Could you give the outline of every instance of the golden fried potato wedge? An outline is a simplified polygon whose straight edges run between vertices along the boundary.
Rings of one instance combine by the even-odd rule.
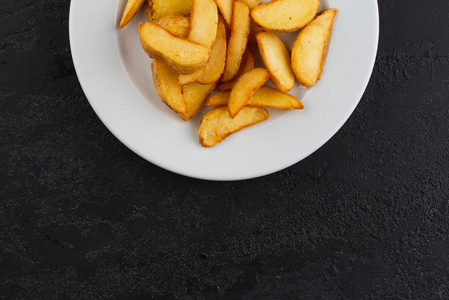
[[[157,58],[162,60],[178,72],[183,74],[192,73],[205,66],[208,61],[210,53],[210,50],[202,45],[175,36],[163,28],[151,22],[148,22],[144,24],[141,23],[139,27],[141,44],[146,53],[152,58]]]
[[[245,105],[254,93],[256,91],[268,80],[269,74],[267,70],[262,68],[256,68],[251,70],[240,76],[235,85],[232,89],[230,93],[228,105],[229,113],[230,117],[234,118]]]
[[[323,12],[317,16],[314,20],[301,30],[293,45],[291,58],[293,70],[298,81],[305,86],[312,86],[320,79],[322,71],[325,51],[326,50],[327,42],[331,32],[333,24],[337,11],[336,9],[331,9]]]
[[[274,33],[268,32],[260,32],[256,37],[261,56],[264,63],[270,74],[271,80],[278,90],[283,93],[290,91],[293,87],[295,82],[295,76],[291,64],[290,54],[282,40]]]
[[[193,0],[191,13],[190,18],[190,31],[188,37],[189,40],[195,42],[204,46],[211,49],[215,41],[217,31],[218,19],[218,10],[216,5],[213,0]]]
[[[227,46],[226,35],[226,30],[223,18],[220,17],[218,27],[216,39],[211,51],[210,59],[203,70],[200,75],[196,80],[198,82],[202,84],[210,84],[219,80],[223,72],[225,67],[226,53]]]
[[[216,82],[208,85],[203,85],[195,82],[182,86],[182,94],[185,101],[187,105],[187,113],[181,116],[183,120],[187,121],[191,119],[205,103],[207,99],[215,88],[217,84]]]
[[[289,94],[280,92],[274,88],[266,86],[263,86],[253,94],[246,104],[246,106],[261,107],[290,110],[291,109],[303,109],[304,107],[302,103],[298,99],[293,96]],[[226,106],[229,101],[230,92],[222,92],[214,95],[207,100],[206,105],[209,106]]]
[[[174,14],[169,14],[158,19],[154,21],[154,23],[162,27],[168,31],[172,34],[178,37],[185,38],[188,36],[190,28],[190,23],[189,18],[183,15],[176,13],[172,13]]]
[[[203,71],[203,69],[201,68],[195,72],[187,74],[178,74],[178,82],[181,86],[184,85],[191,83],[196,82],[197,78],[200,76]]]
[[[202,120],[199,127],[199,131],[198,135],[200,143],[203,147],[212,147],[219,143],[232,134],[244,128],[258,123],[267,119],[269,115],[268,111],[264,108],[256,107],[244,107],[235,118],[230,118],[226,107],[218,107],[211,110],[203,116]]]
[[[250,10],[254,9],[255,8],[261,4],[263,2],[260,0],[240,0],[243,2],[247,5]]]
[[[224,18],[227,24],[230,26],[232,19],[232,13],[234,0],[214,0],[216,4]]]
[[[137,12],[138,12],[145,2],[145,0],[128,0],[119,25],[119,28],[123,28],[125,26],[133,19]]]
[[[153,82],[156,90],[161,100],[177,113],[183,115],[187,113],[187,107],[186,102],[183,97],[181,87],[177,81],[177,75],[178,73],[162,61],[157,59],[154,59],[151,65],[153,77]]]
[[[236,75],[239,69],[243,54],[247,46],[248,38],[250,27],[250,20],[249,10],[248,6],[244,3],[239,1],[235,1],[233,8],[233,15],[231,25],[231,32],[227,52],[225,69],[223,74],[222,81],[225,82],[233,79]]]
[[[147,0],[147,17],[149,21],[153,21],[166,15],[174,13],[178,13],[184,15],[190,14],[192,6],[192,0],[169,0],[171,1],[163,0]]]
[[[316,15],[319,5],[319,0],[273,0],[259,6],[252,10],[251,15],[253,20],[259,25],[267,31],[276,32],[290,32],[298,30],[308,24]]]
[[[222,91],[231,90],[234,86],[237,81],[237,80],[241,75],[254,68],[255,57],[254,56],[250,48],[248,47],[245,51],[243,55],[241,64],[238,72],[236,76],[233,80],[221,83],[217,88],[218,91]]]

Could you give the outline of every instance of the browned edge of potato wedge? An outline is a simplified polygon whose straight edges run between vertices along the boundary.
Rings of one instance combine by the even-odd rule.
[[[238,72],[235,78],[232,80],[225,82],[220,83],[218,87],[217,88],[218,91],[222,91],[231,90],[234,86],[237,81],[237,80],[241,75],[254,68],[255,58],[250,48],[248,46],[243,55],[240,67]]]
[[[304,107],[300,100],[293,96],[287,93],[282,93],[274,88],[267,86],[262,86],[253,94],[246,104],[246,106],[263,107],[271,108],[288,110],[293,109],[303,109]],[[220,93],[214,95],[207,100],[206,105],[209,106],[226,106],[229,101],[230,91],[226,92]]]
[[[155,20],[154,23],[160,26],[168,31],[172,34],[178,37],[185,38],[188,36],[190,28],[190,22],[188,17],[177,13],[172,13],[174,14],[169,14]]]
[[[215,41],[216,36],[217,32],[218,20],[218,10],[216,5],[213,0],[193,0],[191,12],[190,17],[190,29],[188,37],[189,40],[195,42],[204,46],[211,49]]]
[[[233,79],[236,75],[239,69],[243,54],[247,46],[250,27],[250,19],[249,10],[248,6],[244,3],[240,1],[235,1],[233,8],[233,15],[231,25],[231,32],[227,52],[225,68],[222,78],[222,83]]]
[[[269,117],[269,113],[265,108],[255,107],[244,107],[236,118],[230,118],[226,107],[218,107],[211,110],[204,115],[200,124],[198,135],[200,143],[203,147],[212,147],[219,143],[232,134],[244,128],[258,123],[265,120]]]
[[[295,31],[307,25],[315,16],[319,7],[319,0],[272,0],[257,7],[251,11],[252,19],[266,31],[282,33]]]
[[[181,87],[177,81],[177,72],[171,68],[161,60],[153,59],[151,66],[154,86],[157,93],[162,101],[173,110],[182,116],[187,113],[187,107],[186,102],[183,97]]]
[[[174,13],[178,13],[184,15],[189,15],[192,7],[192,0],[169,0],[171,1],[163,0],[147,0],[147,8],[146,13],[149,21],[153,21],[162,17],[166,15]]]
[[[128,0],[123,13],[119,26],[119,28],[123,28],[124,27],[133,19],[137,12],[138,12],[145,2],[145,0]]]
[[[280,92],[285,93],[291,90],[295,83],[295,76],[291,64],[290,54],[282,40],[274,33],[268,32],[260,32],[256,37],[260,53],[265,66],[269,72],[271,80],[275,86]]]
[[[199,110],[205,103],[207,99],[215,88],[217,84],[217,82],[212,83],[207,85],[203,85],[195,82],[182,86],[182,94],[187,106],[187,113],[181,116],[183,120],[187,121],[191,119],[192,117],[196,115]]]
[[[148,22],[139,26],[140,38],[143,49],[151,58],[157,58],[162,60],[178,72],[185,74],[192,73],[205,66],[209,59],[210,54],[210,50],[202,45],[196,43],[173,35],[165,29],[158,25],[151,22]]]
[[[245,105],[254,93],[256,91],[268,80],[269,74],[267,70],[263,68],[255,68],[240,76],[235,85],[232,89],[230,93],[228,105],[229,113],[230,117],[233,118],[236,116]]]
[[[337,13],[337,9],[331,9],[321,12],[316,18],[300,31],[294,43],[292,50],[291,58],[293,70],[298,81],[304,86],[313,86],[320,78],[322,73],[324,58],[328,40],[332,30],[334,20]]]
[[[232,19],[232,12],[233,8],[234,0],[214,0],[222,15],[226,22],[228,26],[230,26]]]

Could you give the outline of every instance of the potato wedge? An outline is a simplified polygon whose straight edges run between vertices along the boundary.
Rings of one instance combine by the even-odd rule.
[[[231,32],[227,52],[225,69],[223,74],[222,81],[225,82],[233,79],[236,75],[239,69],[243,54],[247,46],[248,38],[250,27],[250,20],[249,9],[245,3],[239,1],[235,1],[233,8],[233,16],[231,24]]]
[[[232,19],[232,12],[233,8],[234,0],[214,0],[216,4],[224,18],[229,27],[230,26]]]
[[[125,26],[133,19],[137,12],[138,12],[145,2],[145,0],[128,0],[119,25],[119,28],[123,28]]]
[[[251,19],[250,32],[248,40],[248,43],[253,44],[257,44],[257,41],[256,37],[259,32],[263,32],[265,30]]]
[[[178,13],[184,15],[190,14],[192,6],[192,0],[169,0],[171,1],[163,0],[147,0],[147,17],[149,21],[153,21],[166,15],[174,13]]]
[[[188,37],[189,40],[195,42],[204,46],[211,49],[215,41],[217,31],[218,21],[218,10],[216,5],[213,0],[193,0],[191,13],[190,18],[190,31]]]
[[[212,147],[219,143],[232,134],[244,128],[258,123],[267,119],[269,115],[268,111],[264,108],[256,107],[244,107],[239,114],[239,115],[234,118],[230,118],[226,107],[218,107],[211,110],[203,116],[202,120],[199,127],[199,131],[198,135],[200,143],[203,147]]]
[[[298,99],[293,96],[289,94],[280,92],[274,88],[266,86],[263,86],[253,94],[246,104],[246,106],[261,107],[290,110],[291,109],[303,109],[304,107],[302,103]],[[209,106],[226,106],[229,101],[230,92],[222,92],[214,95],[207,100],[206,105]]]
[[[177,72],[175,71],[162,61],[157,59],[154,59],[151,65],[153,77],[153,82],[156,90],[161,100],[177,113],[183,115],[187,113],[187,107],[186,102],[183,97],[181,87],[177,81]]]
[[[247,5],[250,10],[254,9],[255,8],[261,4],[263,2],[260,0],[240,0],[243,2]]]
[[[234,118],[245,105],[254,93],[256,91],[268,80],[269,74],[267,70],[262,68],[256,68],[251,70],[240,76],[235,85],[232,89],[230,93],[228,105],[229,113],[230,117]]]
[[[192,73],[205,66],[208,61],[210,54],[210,50],[202,45],[177,37],[158,25],[151,22],[148,22],[144,24],[141,23],[139,27],[141,44],[146,53],[152,58],[157,58],[162,60],[178,72],[183,74]]]
[[[263,4],[252,10],[251,15],[253,20],[259,25],[267,31],[276,32],[290,32],[298,30],[308,24],[316,15],[319,5],[319,0],[273,0],[264,4]]]
[[[216,82],[208,85],[203,85],[195,82],[182,86],[182,94],[187,106],[187,113],[181,116],[183,120],[187,121],[191,119],[205,103],[207,99],[215,88],[217,84]]]
[[[254,56],[250,48],[248,47],[245,51],[243,55],[241,64],[238,72],[235,79],[220,84],[217,88],[218,91],[222,91],[231,90],[234,86],[237,81],[237,80],[241,75],[254,68],[255,57]]]
[[[295,82],[295,76],[291,64],[290,54],[282,40],[274,33],[268,32],[260,32],[256,37],[261,56],[264,63],[270,74],[271,80],[278,90],[283,93],[290,91],[293,87]]]
[[[227,46],[226,35],[226,30],[223,18],[220,17],[215,42],[212,48],[210,58],[208,62],[196,81],[202,84],[210,84],[219,80],[223,72],[225,67],[226,53]]]
[[[178,74],[178,82],[181,86],[184,85],[191,83],[196,82],[197,78],[200,76],[203,71],[203,67],[195,72],[187,74]]]
[[[189,18],[183,15],[175,13],[171,14],[169,14],[165,16],[154,21],[154,23],[162,27],[168,31],[172,34],[178,37],[185,38],[188,36],[190,28],[190,23]]]
[[[333,26],[333,22],[337,12],[337,9],[329,9],[320,14],[299,33],[293,45],[291,58],[293,70],[298,81],[305,86],[312,86],[320,79],[322,71],[327,42]]]

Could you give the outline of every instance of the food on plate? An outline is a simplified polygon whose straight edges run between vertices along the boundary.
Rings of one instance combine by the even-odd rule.
[[[183,85],[191,83],[196,81],[203,71],[203,68],[200,69],[192,73],[186,74],[178,74],[178,83],[181,85]]]
[[[147,0],[147,17],[149,21],[153,21],[166,15],[174,13],[178,13],[184,15],[186,15],[190,13],[192,5],[192,0]]]
[[[327,42],[331,32],[333,24],[337,11],[336,9],[329,9],[320,14],[304,28],[299,33],[293,45],[291,58],[293,70],[298,81],[305,86],[312,86],[320,79],[322,71]]]
[[[256,107],[243,107],[239,114],[234,118],[230,118],[228,111],[226,107],[218,107],[211,110],[204,115],[200,124],[198,136],[200,143],[203,147],[212,147],[222,141],[230,135],[244,128],[258,123],[267,119],[269,115],[268,111],[264,108]]]
[[[221,83],[220,84],[217,88],[218,91],[222,91],[231,90],[234,86],[237,80],[241,75],[254,68],[254,66],[255,58],[250,48],[248,47],[245,51],[243,55],[240,67],[238,72],[236,76],[233,80]]]
[[[183,15],[176,13],[172,13],[174,14],[169,14],[156,20],[155,21],[154,23],[162,27],[168,31],[172,34],[178,37],[185,38],[188,36],[190,28],[190,23],[189,18]]]
[[[182,86],[182,95],[186,103],[187,107],[187,113],[181,116],[183,120],[187,121],[191,119],[205,103],[207,99],[215,88],[217,84],[216,82],[208,85],[204,85],[194,82],[189,84]]]
[[[232,13],[234,0],[214,0],[216,4],[224,18],[227,24],[230,26],[232,18]]]
[[[264,63],[270,74],[271,80],[278,90],[285,94],[293,88],[295,81],[295,76],[291,64],[290,54],[282,40],[274,33],[268,32],[260,32],[256,37],[260,53]]]
[[[230,93],[228,105],[229,113],[230,117],[234,118],[245,105],[246,103],[254,93],[256,91],[268,80],[269,74],[267,70],[262,68],[255,68],[240,76],[235,85],[232,89]]]
[[[226,41],[226,30],[224,22],[220,16],[218,26],[217,33],[214,45],[212,47],[210,58],[208,62],[199,76],[196,81],[202,84],[209,84],[219,80],[223,72],[225,67],[226,53],[227,46]]]
[[[246,106],[263,107],[289,110],[290,109],[303,109],[304,107],[302,103],[298,99],[293,96],[289,94],[280,92],[274,88],[266,86],[263,86],[253,94],[246,104]],[[214,95],[207,100],[206,105],[209,106],[224,106],[228,105],[229,100],[230,92],[222,92]]]
[[[145,0],[128,0],[120,22],[119,27],[122,28],[125,26],[133,19],[137,12],[138,12],[145,2]]]
[[[298,30],[308,24],[315,16],[319,7],[319,0],[272,0],[257,7],[251,11],[252,19],[259,25],[267,31],[276,32],[290,32]]]
[[[195,42],[204,46],[209,49],[211,49],[216,37],[218,21],[218,10],[216,5],[213,0],[193,0],[191,12],[190,17],[190,29],[188,37],[188,40]]]
[[[181,115],[187,114],[187,107],[186,102],[183,97],[181,87],[178,83],[177,78],[178,73],[175,71],[162,61],[157,59],[154,59],[151,65],[152,72],[153,76],[153,81],[156,91],[163,102],[176,112]]]
[[[164,28],[151,22],[148,22],[144,24],[141,23],[139,27],[141,44],[146,53],[152,58],[161,59],[171,67],[180,73],[192,73],[205,66],[209,59],[210,51],[207,47],[185,39],[174,36]]]
[[[227,51],[226,62],[222,80],[224,82],[231,80],[235,77],[239,69],[243,54],[247,46],[248,38],[250,27],[250,20],[251,20],[248,6],[244,3],[240,1],[234,1],[232,21],[230,27],[231,31]]]
[[[248,7],[251,10],[255,8],[261,4],[263,2],[260,0],[239,0],[245,3]]]

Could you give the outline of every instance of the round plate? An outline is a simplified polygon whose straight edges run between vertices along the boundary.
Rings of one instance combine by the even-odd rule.
[[[143,158],[163,168],[190,177],[212,180],[241,180],[267,175],[295,164],[315,151],[331,138],[350,116],[361,98],[369,80],[376,57],[379,26],[377,0],[322,0],[320,10],[334,7],[338,10],[327,52],[321,80],[312,88],[303,88],[298,83],[290,93],[302,100],[306,109],[289,111],[270,109],[269,119],[232,135],[213,148],[202,148],[198,141],[198,127],[202,117],[209,108],[204,107],[192,121],[186,122],[161,102],[153,86],[150,65],[151,61],[141,48],[138,35],[138,23],[145,20],[144,8],[124,29],[117,29],[126,0],[78,0],[71,2],[69,27],[72,56],[80,83],[95,112],[111,132],[124,144]],[[290,49],[297,32],[280,35]]]

